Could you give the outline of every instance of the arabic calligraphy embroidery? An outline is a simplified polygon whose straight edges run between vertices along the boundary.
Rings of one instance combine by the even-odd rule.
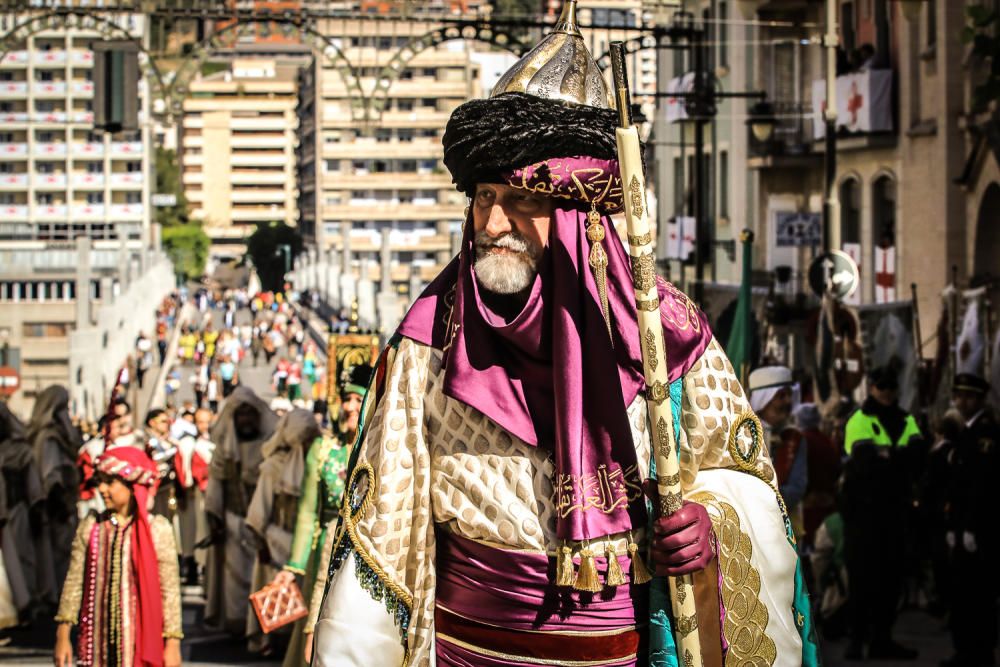
[[[559,473],[556,486],[556,509],[560,518],[565,518],[574,512],[584,512],[594,510],[607,514],[624,507],[642,496],[641,481],[636,463],[624,469],[614,464],[614,468],[609,470],[608,466],[601,464],[594,473],[580,475]]]

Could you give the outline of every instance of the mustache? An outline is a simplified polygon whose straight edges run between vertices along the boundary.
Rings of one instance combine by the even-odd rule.
[[[528,254],[534,257],[537,253],[537,249],[534,243],[516,232],[512,231],[498,237],[492,237],[484,230],[476,233],[474,243],[477,250],[484,251],[493,248],[501,248],[514,252]]]

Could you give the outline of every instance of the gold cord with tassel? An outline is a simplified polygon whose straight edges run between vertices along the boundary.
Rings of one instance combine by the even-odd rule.
[[[559,586],[569,587],[574,585],[575,577],[572,549],[564,540],[558,550],[557,567],[557,576],[556,585]]]
[[[607,570],[605,580],[605,585],[612,587],[623,585],[626,583],[625,575],[618,560],[616,552],[612,543],[609,540],[606,544],[605,553],[607,561]]]
[[[653,577],[644,562],[639,551],[639,546],[634,540],[630,531],[629,536],[629,541],[627,547],[631,562],[631,580],[633,584],[641,584],[648,583]]]
[[[601,215],[596,209],[596,203],[593,203],[591,209],[587,215],[588,222],[586,230],[587,237],[591,244],[589,262],[593,272],[601,303],[602,311],[609,335],[612,335],[607,289],[607,275],[608,257],[603,247],[602,243],[605,237],[605,230],[601,222]]]
[[[577,590],[595,593],[600,592],[603,587],[600,582],[594,554],[588,541],[584,546],[580,553],[581,560],[579,569],[576,580],[573,587]]]

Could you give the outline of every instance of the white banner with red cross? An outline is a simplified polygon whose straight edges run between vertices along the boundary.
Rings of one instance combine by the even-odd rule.
[[[837,105],[837,127],[846,129],[850,133],[892,132],[893,128],[892,111],[892,94],[893,74],[892,70],[867,70],[837,77],[836,83]],[[813,80],[812,89],[812,99],[814,138],[819,139],[825,136],[826,89],[824,80]]]

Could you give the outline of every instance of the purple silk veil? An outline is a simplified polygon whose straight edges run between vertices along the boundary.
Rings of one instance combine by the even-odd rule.
[[[588,263],[590,245],[585,234],[586,211],[557,202],[548,244],[528,300],[521,312],[508,322],[492,311],[481,299],[473,269],[474,253],[471,215],[467,222],[461,252],[414,303],[398,330],[399,334],[444,351],[444,394],[473,407],[528,444],[554,450],[556,471],[557,536],[561,539],[582,541],[628,530],[645,524],[645,509],[639,484],[641,478],[626,411],[643,386],[641,353],[631,276],[626,252],[606,216],[607,288],[612,334],[610,339],[602,316],[597,286]],[[669,283],[660,282],[661,316],[667,341],[670,380],[680,377],[706,348],[712,335],[703,314]]]

